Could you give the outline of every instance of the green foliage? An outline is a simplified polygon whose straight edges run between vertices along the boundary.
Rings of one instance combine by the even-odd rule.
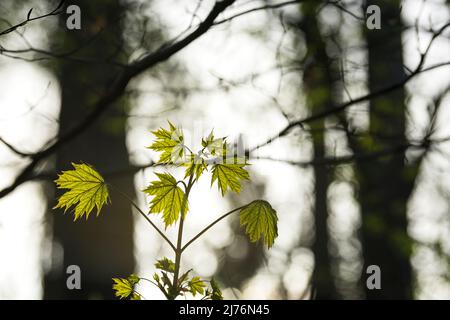
[[[153,275],[153,282],[164,294],[168,299],[172,299],[178,296],[184,296],[188,293],[194,296],[198,295],[203,295],[202,299],[221,300],[223,299],[222,294],[217,284],[214,280],[208,281],[202,279],[198,276],[189,277],[192,270],[189,270],[179,277],[177,283],[176,287],[173,286],[173,282],[175,270],[175,264],[169,259],[165,257],[157,262],[154,266],[161,270],[159,275],[156,271]],[[210,283],[210,287],[206,287],[208,282]]]
[[[155,281],[154,283],[164,294],[168,299],[170,298],[170,294],[173,290],[172,281],[167,273],[167,272],[162,271],[160,276],[156,273],[153,274],[153,280]]]
[[[206,140],[202,139],[202,143],[212,156],[215,156],[215,162],[212,166],[212,176],[211,185],[217,180],[218,189],[221,191],[223,197],[226,194],[227,188],[237,193],[241,192],[241,181],[250,179],[249,173],[245,168],[248,164],[245,159],[234,156],[229,156],[229,152],[225,138],[218,139],[214,139],[212,131],[210,135]]]
[[[212,176],[211,185],[217,180],[218,187],[222,194],[224,196],[228,188],[233,191],[237,193],[241,192],[241,180],[249,180],[249,176],[248,172],[244,168],[247,164],[234,163],[228,164],[222,164],[214,164],[212,170]]]
[[[55,181],[56,184],[59,189],[70,189],[60,197],[57,204],[54,208],[64,208],[65,213],[70,207],[75,206],[74,213],[74,219],[76,220],[84,215],[88,218],[95,207],[98,215],[103,205],[107,204],[109,200],[109,195],[107,187],[102,176],[94,170],[92,166],[85,164],[78,164],[72,163],[74,170],[63,171]]]
[[[223,300],[223,296],[219,286],[214,279],[213,277],[210,282],[211,288],[211,290],[207,290],[206,294],[206,298],[207,297],[212,300]]]
[[[155,267],[158,269],[168,272],[173,273],[175,272],[175,263],[169,259],[165,257],[163,259],[159,260],[155,263]]]
[[[246,232],[252,242],[255,242],[262,238],[264,239],[264,242],[269,248],[273,245],[274,241],[278,234],[277,225],[278,218],[276,212],[267,201],[261,200],[255,200],[241,210],[240,215],[240,222],[241,226],[246,226]]]
[[[181,160],[184,154],[185,147],[183,143],[184,138],[182,130],[176,128],[173,124],[169,122],[169,129],[161,128],[157,130],[152,132],[156,136],[156,141],[151,145],[148,148],[161,153],[159,158],[158,163],[163,164],[168,164],[175,163],[179,160]]]
[[[185,171],[185,179],[191,176],[192,175],[194,175],[196,180],[198,180],[205,170],[207,170],[207,165],[204,159],[201,157],[197,155],[191,154],[188,162],[184,164],[187,167]]]
[[[112,279],[114,283],[113,286],[113,290],[115,290],[115,296],[119,297],[121,299],[129,298],[132,300],[140,300],[141,298],[140,294],[135,291],[135,287],[138,282],[139,284],[140,278],[133,274],[126,278],[114,278]]]
[[[183,203],[185,198],[185,194],[182,189],[178,187],[178,183],[172,175],[168,173],[157,173],[159,180],[151,182],[151,184],[143,191],[149,195],[154,196],[150,205],[150,213],[162,213],[166,228],[176,222],[179,218],[181,210],[184,214],[188,210],[187,203]]]
[[[203,148],[205,148],[201,151],[208,151],[210,155],[215,156],[219,156],[223,155],[223,151],[226,150],[226,143],[224,146],[224,142],[225,138],[219,138],[215,139],[214,135],[212,130],[211,133],[205,138],[203,138],[201,143]],[[225,145],[225,150],[224,148]]]
[[[188,283],[189,289],[190,287],[190,291],[194,296],[198,293],[202,295],[204,294],[204,289],[206,286],[204,282],[199,278],[201,277],[193,277]]]
[[[129,298],[133,300],[142,298],[135,288],[141,280],[145,280],[157,286],[168,300],[189,294],[193,296],[202,295],[203,299],[222,300],[223,296],[218,284],[213,278],[209,281],[191,275],[191,269],[181,275],[181,256],[186,248],[214,225],[233,212],[240,211],[240,222],[252,242],[263,240],[269,249],[277,236],[277,213],[266,200],[257,200],[226,213],[206,227],[183,246],[182,241],[183,225],[188,209],[189,194],[193,186],[207,170],[211,172],[211,187],[216,181],[222,197],[229,190],[237,193],[241,191],[242,181],[250,179],[247,160],[239,158],[230,151],[225,138],[215,138],[213,132],[201,140],[202,149],[194,152],[184,144],[183,131],[169,122],[169,129],[161,128],[152,132],[156,138],[149,148],[160,153],[157,165],[181,165],[185,168],[184,178],[179,180],[168,172],[156,173],[157,179],[151,183],[142,191],[151,197],[149,213],[161,213],[166,228],[179,222],[178,242],[175,246],[157,226],[152,222],[147,214],[125,194],[121,193],[138,211],[173,249],[175,254],[175,262],[166,257],[156,261],[155,266],[157,270],[151,279],[142,278],[132,275],[127,278],[113,278],[113,287],[116,296],[122,299]],[[75,219],[84,216],[88,217],[95,207],[98,215],[101,209],[109,200],[108,189],[104,180],[89,164],[73,164],[74,170],[63,171],[55,181],[59,189],[70,189],[59,198],[56,208],[69,208],[75,206]]]

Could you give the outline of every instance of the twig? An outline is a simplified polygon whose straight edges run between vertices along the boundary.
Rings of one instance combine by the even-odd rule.
[[[65,1],[66,0],[62,0],[55,9],[48,13],[40,16],[34,17],[32,19],[31,14],[34,8],[32,8],[28,11],[26,19],[20,23],[12,26],[5,30],[0,32],[0,36],[1,36],[5,35],[14,31],[20,27],[24,26],[30,22],[52,16],[58,15],[63,12],[58,10],[62,8],[62,7]]]

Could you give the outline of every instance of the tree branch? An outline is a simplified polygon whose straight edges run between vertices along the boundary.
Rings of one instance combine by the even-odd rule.
[[[18,149],[6,141],[2,138],[0,136],[0,142],[2,143],[9,149],[14,153],[22,157],[28,157],[34,155],[31,153],[29,153],[18,150]]]
[[[396,90],[402,87],[413,78],[418,75],[440,67],[450,65],[450,61],[431,66],[414,72],[409,75],[403,80],[397,83],[367,94],[342,104],[338,106],[312,115],[299,120],[288,123],[286,126],[275,135],[263,142],[245,151],[247,155],[273,142],[279,138],[287,135],[295,127],[299,126],[301,127],[305,124],[342,112],[351,106]]]
[[[256,150],[271,143],[281,137],[286,135],[295,127],[320,119],[339,113],[345,110],[349,107],[358,103],[375,98],[379,96],[396,90],[404,86],[405,84],[418,75],[445,65],[450,65],[450,61],[433,65],[427,68],[423,68],[425,61],[434,41],[450,26],[450,22],[444,25],[435,32],[433,34],[424,52],[421,53],[419,62],[413,72],[406,76],[403,80],[399,82],[373,92],[371,92],[358,98],[354,99],[333,108],[325,108],[325,110],[307,117],[303,119],[291,122],[286,126],[276,135],[248,150],[245,151],[247,155]]]
[[[93,124],[104,112],[109,106],[119,99],[125,90],[130,80],[147,70],[168,59],[208,31],[212,27],[217,16],[221,13],[228,7],[236,1],[234,0],[225,0],[216,2],[204,21],[192,32],[180,40],[168,46],[164,46],[125,68],[94,105],[93,111],[82,121],[58,139],[49,147],[35,154],[31,157],[32,161],[24,168],[11,185],[5,188],[0,191],[0,198],[7,195],[24,182],[28,181],[32,176],[34,170],[40,161],[51,155],[64,144],[72,140]]]
[[[57,7],[50,12],[46,14],[32,18],[31,15],[33,8],[30,9],[27,14],[27,18],[19,24],[13,25],[7,29],[4,30],[0,32],[0,36],[2,36],[10,33],[14,31],[20,27],[24,26],[30,22],[37,20],[39,20],[47,17],[52,16],[58,15],[62,13],[61,9],[65,1],[66,0],[62,0],[57,6]]]

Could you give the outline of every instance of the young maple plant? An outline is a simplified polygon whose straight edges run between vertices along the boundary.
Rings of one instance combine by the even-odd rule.
[[[225,138],[215,138],[212,132],[200,142],[202,147],[196,154],[185,144],[182,130],[169,122],[169,129],[161,128],[152,132],[156,139],[148,148],[161,153],[156,165],[185,167],[183,179],[178,179],[169,172],[156,173],[157,180],[151,182],[142,192],[152,197],[148,214],[143,211],[130,197],[118,190],[118,194],[122,195],[152,227],[172,249],[175,257],[174,261],[166,257],[156,261],[155,266],[159,271],[154,273],[152,279],[140,277],[134,274],[124,278],[112,278],[116,297],[137,300],[143,298],[136,288],[138,283],[146,281],[156,285],[163,293],[168,300],[189,294],[195,296],[199,294],[204,299],[221,300],[223,295],[214,278],[208,281],[192,275],[193,270],[181,271],[181,257],[188,247],[216,224],[233,213],[239,212],[241,225],[252,242],[263,241],[269,249],[277,236],[277,213],[266,200],[256,200],[227,212],[208,225],[190,240],[183,244],[183,230],[189,207],[189,196],[193,187],[199,180],[205,171],[210,170],[212,174],[211,187],[216,181],[222,197],[229,190],[239,193],[241,189],[241,182],[249,179],[249,173],[245,168],[248,164],[246,158],[240,158],[229,149]],[[91,165],[83,163],[72,163],[73,170],[63,171],[55,181],[58,188],[67,190],[59,199],[55,208],[63,208],[65,213],[71,207],[75,220],[83,217],[87,218],[95,208],[97,217],[103,206],[110,202],[108,187],[113,189]],[[150,218],[151,214],[161,214],[166,229],[178,223],[178,233],[175,244],[167,236]]]

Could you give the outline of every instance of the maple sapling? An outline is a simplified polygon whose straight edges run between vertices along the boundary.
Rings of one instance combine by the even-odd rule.
[[[144,278],[133,274],[125,278],[113,278],[113,288],[118,298],[142,299],[142,295],[135,289],[138,283],[146,281],[158,287],[167,299],[174,299],[189,293],[194,296],[198,294],[203,295],[202,299],[218,300],[223,298],[220,288],[214,279],[204,280],[197,276],[191,276],[192,269],[181,273],[181,258],[186,249],[216,224],[233,213],[239,212],[241,225],[252,242],[263,241],[269,249],[277,236],[277,213],[266,200],[256,200],[227,212],[220,216],[183,245],[184,222],[189,211],[189,196],[192,189],[205,171],[210,170],[212,174],[211,185],[217,182],[218,188],[223,197],[228,190],[239,193],[241,189],[241,181],[251,179],[246,168],[248,161],[233,154],[227,145],[226,138],[215,138],[213,132],[201,140],[202,149],[195,153],[185,144],[182,130],[169,122],[169,129],[161,128],[152,132],[156,138],[149,148],[161,154],[156,164],[184,167],[184,178],[178,179],[169,172],[156,173],[157,179],[151,182],[142,192],[152,197],[148,214],[143,211],[130,197],[118,190],[121,194],[151,226],[173,250],[175,257],[174,261],[166,257],[156,261],[155,266],[159,271],[154,273],[152,279]],[[86,220],[95,208],[98,216],[103,206],[110,202],[108,188],[113,188],[91,165],[83,163],[72,163],[73,170],[63,171],[55,181],[58,188],[68,190],[59,199],[55,208],[63,208],[64,212],[73,207],[74,221],[85,216]],[[178,223],[178,232],[176,242],[172,242],[167,236],[150,218],[151,214],[161,214],[166,229]]]

